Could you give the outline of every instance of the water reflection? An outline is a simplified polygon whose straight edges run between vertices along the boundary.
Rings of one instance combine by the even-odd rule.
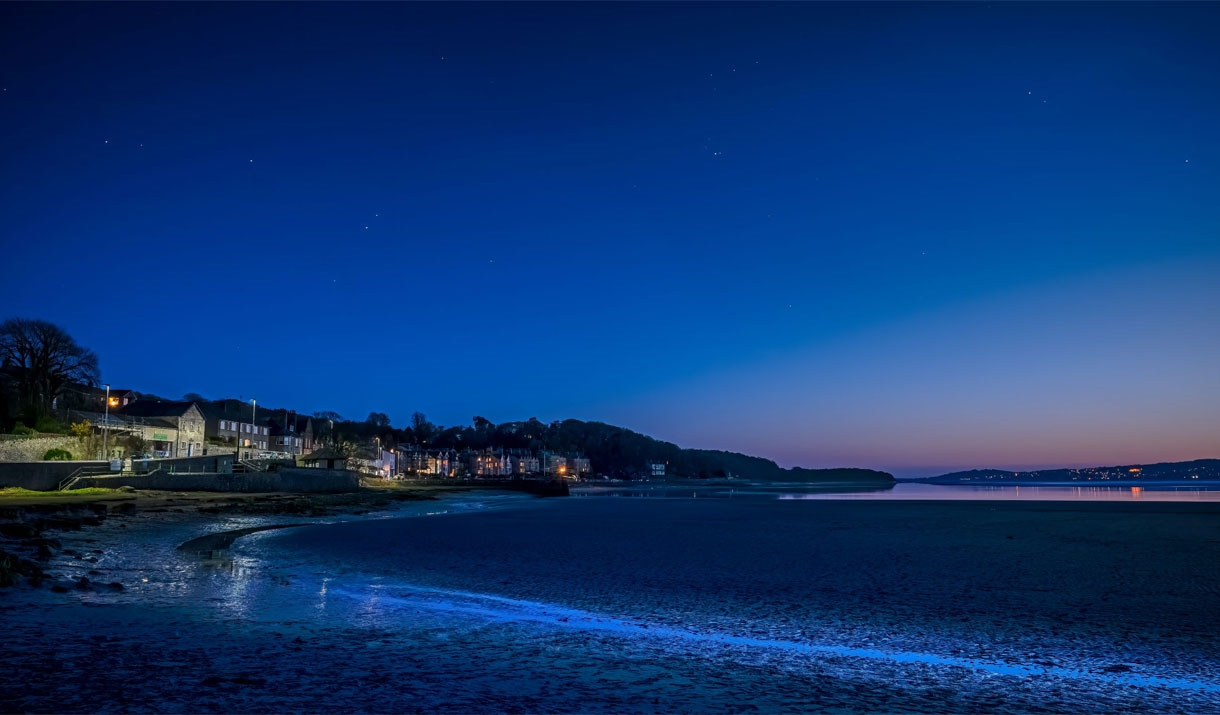
[[[1203,488],[1193,485],[1188,487],[1174,484],[1133,486],[1103,485],[1078,486],[1060,485],[1022,485],[1004,486],[940,485],[916,483],[899,483],[884,493],[853,494],[845,493],[793,493],[781,495],[780,499],[874,499],[897,500],[992,500],[1015,501],[1161,501],[1196,502],[1220,501],[1220,487]]]
[[[689,499],[729,499],[784,498],[785,494],[799,489],[801,494],[858,494],[889,491],[893,485],[877,487],[816,486],[810,487],[786,485],[744,485],[740,487],[727,487],[720,485],[695,487],[664,484],[659,485],[625,486],[577,486],[572,488],[570,494],[574,497],[607,497]]]
[[[1196,484],[1130,485],[944,485],[900,482],[886,487],[860,487],[785,485],[744,485],[740,487],[709,486],[695,489],[674,485],[608,486],[574,487],[571,492],[572,497],[614,497],[660,499],[687,499],[698,498],[731,499],[825,500],[846,499],[903,500],[1104,501],[1165,501],[1198,502],[1220,501],[1220,485],[1201,486]]]

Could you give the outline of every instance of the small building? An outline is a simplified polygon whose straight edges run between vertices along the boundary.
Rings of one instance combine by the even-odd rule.
[[[301,458],[301,462],[305,467],[343,470],[347,468],[347,456],[333,447],[327,446],[313,452]]]
[[[652,478],[663,478],[666,474],[666,463],[657,461],[651,461],[647,463],[647,469],[646,474]]]
[[[108,390],[104,387],[96,387],[80,384],[71,384],[63,387],[60,393],[52,402],[52,409],[63,411],[84,411],[106,413],[108,404],[108,410],[118,410],[136,401],[139,393],[126,389],[112,389]]]

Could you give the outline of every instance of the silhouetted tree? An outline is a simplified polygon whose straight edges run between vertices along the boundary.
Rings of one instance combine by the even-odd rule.
[[[0,325],[0,363],[14,369],[20,402],[23,407],[30,407],[41,415],[49,413],[54,399],[72,382],[93,386],[99,382],[98,358],[92,351],[81,346],[62,328],[46,321],[25,319],[9,319]]]
[[[436,437],[437,430],[436,426],[429,422],[424,413],[416,411],[412,416],[412,430],[418,443],[422,445],[430,444]]]

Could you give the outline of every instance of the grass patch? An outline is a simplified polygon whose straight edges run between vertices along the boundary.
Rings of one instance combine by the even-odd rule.
[[[0,503],[22,503],[78,501],[92,501],[100,498],[123,499],[136,498],[134,494],[124,493],[116,489],[91,487],[67,491],[38,491],[15,487],[0,488]]]

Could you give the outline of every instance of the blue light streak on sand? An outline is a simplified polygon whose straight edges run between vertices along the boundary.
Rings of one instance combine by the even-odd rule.
[[[1220,693],[1220,683],[1135,673],[1108,673],[1056,666],[1038,666],[1004,663],[910,651],[897,651],[768,639],[709,632],[705,633],[605,616],[552,604],[465,591],[396,584],[392,594],[384,587],[375,586],[372,593],[361,593],[346,589],[333,589],[332,593],[354,599],[447,613],[475,616],[502,622],[534,623],[566,629],[601,632],[619,636],[672,640],[701,645],[716,645],[771,650],[811,656],[834,656],[886,661],[894,663],[957,667],[995,675],[1022,677],[1045,676],[1104,683],[1116,686],[1134,686],[1148,688],[1168,688]]]

